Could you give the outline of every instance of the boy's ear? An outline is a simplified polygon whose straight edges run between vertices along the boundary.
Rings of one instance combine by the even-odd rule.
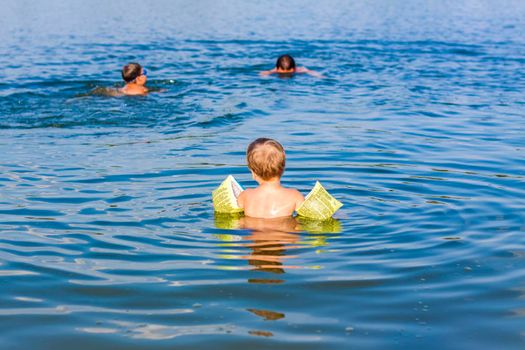
[[[256,180],[256,176],[258,176],[252,171],[254,170],[250,170],[252,175],[252,179]]]

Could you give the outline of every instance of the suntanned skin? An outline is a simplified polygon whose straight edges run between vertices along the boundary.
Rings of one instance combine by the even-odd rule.
[[[305,67],[299,67],[286,70],[281,68],[276,67],[270,70],[264,71],[258,73],[262,76],[267,76],[273,74],[287,74],[302,73],[306,73],[312,76],[314,76],[319,78],[323,78],[325,77],[321,74],[315,71],[308,69]]]
[[[145,85],[147,80],[147,76],[142,74],[143,75],[138,76],[135,80],[129,83],[127,83],[124,87],[120,89],[120,92],[125,95],[147,95],[148,93],[148,89],[143,85]]]
[[[257,218],[275,218],[291,216],[302,203],[304,201],[304,197],[298,190],[285,188],[280,183],[280,178],[276,177],[268,180],[264,180],[258,176],[252,170],[252,176],[259,184],[258,188],[244,190],[237,199],[239,207],[243,208],[246,216]]]

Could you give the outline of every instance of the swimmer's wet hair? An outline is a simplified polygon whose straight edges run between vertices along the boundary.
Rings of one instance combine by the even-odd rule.
[[[122,77],[125,82],[129,83],[133,81],[142,74],[142,66],[138,63],[131,62],[123,67],[122,70]]]
[[[292,56],[291,56],[287,54],[279,56],[276,62],[276,68],[284,70],[288,70],[295,69],[296,65],[295,61]]]
[[[246,155],[248,167],[259,177],[264,180],[269,180],[276,177],[281,177],[285,168],[285,152],[283,146],[275,140],[267,138],[258,138],[248,146]]]

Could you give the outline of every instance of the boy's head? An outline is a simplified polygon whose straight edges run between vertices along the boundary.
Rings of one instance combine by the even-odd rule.
[[[285,168],[285,154],[284,149],[280,143],[275,140],[267,138],[258,138],[249,145],[247,149],[247,155],[246,153],[248,167],[253,173],[263,180],[268,180],[281,177]]]
[[[134,82],[140,85],[144,85],[147,79],[146,76],[146,71],[140,64],[132,62],[126,65],[122,69],[122,76],[123,80],[127,83],[132,83]]]
[[[292,56],[291,56],[287,54],[279,56],[276,62],[276,67],[278,71],[291,72],[295,70],[296,66],[295,61]]]

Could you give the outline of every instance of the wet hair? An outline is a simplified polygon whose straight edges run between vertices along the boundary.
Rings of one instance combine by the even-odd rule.
[[[295,61],[292,56],[291,56],[287,54],[279,56],[276,62],[276,68],[284,70],[288,70],[295,69],[296,67]]]
[[[131,62],[123,67],[122,70],[122,77],[125,82],[129,83],[133,81],[137,78],[142,74],[142,66],[138,63]]]
[[[264,180],[269,180],[276,177],[281,177],[285,168],[285,152],[283,146],[275,140],[267,138],[259,138],[248,145],[246,156],[248,167],[258,176]]]

